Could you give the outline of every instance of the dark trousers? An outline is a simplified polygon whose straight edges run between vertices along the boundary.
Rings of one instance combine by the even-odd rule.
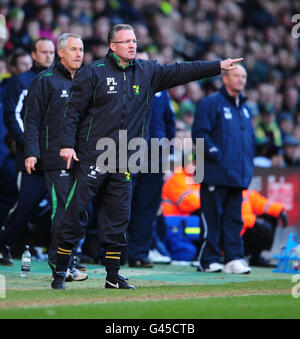
[[[129,261],[143,260],[147,259],[149,250],[150,250],[153,239],[153,226],[161,200],[161,191],[163,183],[163,173],[138,173],[133,176],[133,195],[131,207],[131,216],[128,228],[128,257]]]
[[[7,245],[11,247],[14,245],[20,233],[24,228],[30,220],[34,213],[39,203],[45,196],[47,192],[46,184],[44,178],[43,174],[40,172],[34,172],[31,176],[25,172],[19,173],[20,187],[18,198],[16,203],[9,215],[7,221],[4,226],[4,230],[1,231],[0,236],[0,245]]]
[[[262,251],[265,250],[270,250],[272,246],[274,238],[277,222],[277,218],[271,218],[267,215],[267,220],[263,220],[262,222],[256,223],[253,228],[247,228],[247,229],[243,236],[245,256],[251,255],[251,260],[258,260]]]
[[[51,241],[48,250],[48,261],[50,265],[56,264],[56,256],[58,240],[58,230],[60,226],[60,222],[65,209],[65,205],[69,186],[70,176],[65,170],[57,170],[55,171],[45,171],[44,176],[47,188],[51,203],[51,221],[52,225],[51,232]]]
[[[90,202],[96,197],[98,192],[101,194],[101,203],[98,207],[99,211],[98,217],[100,242],[102,247],[107,251],[121,251],[126,247],[127,243],[125,234],[127,230],[129,220],[131,197],[132,193],[131,180],[123,173],[110,173],[102,174],[95,170],[95,167],[81,162],[75,164],[71,175],[69,191],[66,204],[66,209],[62,219],[58,234],[58,239],[59,247],[68,250],[72,249],[84,235],[86,230],[86,223],[82,223]]]
[[[10,209],[13,207],[17,200],[18,195],[17,180],[17,174],[14,157],[11,154],[7,155],[3,164],[0,170],[0,225],[4,224],[8,216]]]
[[[200,268],[204,269],[214,262],[220,262],[221,254],[221,247],[224,251],[224,259],[225,263],[235,259],[239,259],[243,257],[243,242],[240,234],[243,224],[241,215],[242,193],[242,189],[237,188],[214,186],[210,186],[203,184],[201,186],[201,213],[202,237],[199,254]]]
[[[52,210],[51,218],[52,220],[52,227],[51,242],[52,250],[50,249],[48,254],[50,262],[55,262],[56,252],[56,246],[57,240],[56,236],[62,214],[64,210],[65,203],[69,181],[69,175],[62,175],[62,171],[57,170],[52,171],[38,172],[34,172],[30,175],[25,172],[21,172],[21,180],[20,189],[17,202],[10,214],[3,230],[0,234],[0,244],[4,244],[10,246],[10,247],[14,245],[19,235],[34,214],[38,205],[48,192],[50,198]]]

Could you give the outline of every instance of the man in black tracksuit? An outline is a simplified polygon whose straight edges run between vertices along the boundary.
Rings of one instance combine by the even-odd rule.
[[[79,35],[66,33],[59,37],[57,41],[57,48],[60,59],[50,68],[41,73],[34,79],[29,88],[25,103],[24,126],[25,133],[24,144],[24,150],[25,166],[28,174],[31,175],[33,170],[43,170],[47,190],[50,197],[52,210],[51,219],[52,223],[51,242],[48,253],[48,263],[52,270],[55,271],[56,263],[57,239],[57,232],[64,209],[69,185],[69,174],[66,170],[66,164],[59,155],[60,147],[58,133],[64,114],[64,107],[69,97],[70,89],[77,71],[81,66],[83,58],[83,43]],[[74,280],[85,280],[88,274],[79,272],[71,261],[70,266],[70,272]]]
[[[131,153],[127,151],[127,142],[139,136],[146,139],[150,116],[152,99],[155,94],[166,89],[198,79],[219,74],[221,69],[228,70],[234,68],[234,63],[241,59],[232,60],[205,62],[198,61],[171,65],[160,65],[155,61],[135,60],[137,41],[132,27],[128,25],[115,25],[108,34],[108,41],[110,49],[105,58],[89,64],[80,71],[71,89],[72,93],[68,104],[61,134],[61,155],[67,162],[67,168],[75,160],[66,208],[59,232],[59,241],[56,278],[52,284],[53,288],[64,288],[64,276],[67,265],[67,255],[82,234],[81,219],[82,214],[101,186],[102,202],[100,207],[102,218],[100,226],[100,239],[102,246],[106,251],[105,262],[107,274],[105,288],[136,289],[127,283],[124,277],[118,275],[120,264],[120,255],[126,244],[125,234],[129,221],[131,198],[131,181],[127,166],[123,161],[124,156],[129,158]],[[116,174],[111,170],[105,173],[101,173],[102,169],[98,166],[106,149],[100,150],[103,138],[108,138],[116,144],[117,160],[121,153],[121,162],[116,162]],[[127,140],[119,142],[119,134],[122,130],[127,132]],[[107,160],[110,164],[114,161],[109,155]]]
[[[26,226],[39,203],[45,196],[45,185],[43,175],[38,171],[34,175],[30,176],[25,172],[24,161],[24,125],[23,121],[24,107],[23,103],[28,91],[29,86],[35,77],[42,71],[48,68],[52,65],[55,54],[55,47],[52,41],[47,38],[39,38],[33,44],[31,55],[33,59],[33,65],[31,69],[14,77],[7,87],[5,105],[4,120],[8,131],[16,142],[16,169],[18,172],[17,186],[19,191],[17,203],[10,212],[7,220],[1,230],[0,235],[0,265],[13,265],[10,249],[15,243],[22,229]]]

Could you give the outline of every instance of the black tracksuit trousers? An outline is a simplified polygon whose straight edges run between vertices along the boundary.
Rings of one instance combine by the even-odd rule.
[[[57,271],[66,271],[67,256],[70,255],[71,250],[83,236],[86,230],[82,222],[84,214],[87,209],[90,202],[95,198],[98,193],[101,194],[101,205],[98,206],[99,212],[99,234],[101,246],[106,250],[105,260],[106,270],[112,270],[116,275],[120,266],[120,257],[122,250],[127,246],[126,233],[129,221],[132,190],[131,176],[127,173],[109,173],[101,174],[95,166],[91,166],[87,163],[79,162],[74,164],[71,175],[69,191],[66,204],[66,209],[60,225],[58,236],[57,267]]]
[[[65,205],[69,186],[70,174],[64,170],[57,170],[55,171],[44,171],[44,175],[48,192],[51,202],[51,221],[52,225],[51,234],[51,241],[48,250],[48,262],[51,267],[55,270],[56,260],[56,256],[58,239],[57,238],[58,234],[58,230],[60,226],[60,221],[63,215],[65,209]]]

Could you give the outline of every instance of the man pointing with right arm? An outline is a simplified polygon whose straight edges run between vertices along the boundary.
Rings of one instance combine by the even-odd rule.
[[[128,142],[137,137],[147,138],[151,109],[151,102],[155,93],[195,80],[220,74],[221,70],[235,69],[235,63],[242,59],[208,62],[196,61],[189,63],[178,63],[171,65],[161,65],[154,61],[135,59],[137,43],[133,28],[129,25],[116,25],[109,31],[108,40],[110,50],[105,58],[94,62],[86,66],[79,74],[72,88],[72,95],[68,104],[61,136],[61,155],[70,167],[71,159],[75,160],[73,168],[68,200],[59,235],[59,247],[64,250],[57,254],[57,279],[55,284],[56,288],[64,288],[63,281],[67,265],[67,256],[61,253],[69,253],[80,235],[82,214],[101,186],[102,202],[100,209],[101,220],[100,225],[100,242],[106,252],[105,257],[105,263],[107,274],[105,288],[135,289],[135,287],[127,283],[125,278],[118,274],[120,266],[120,254],[127,244],[125,234],[129,221],[131,198],[131,184],[127,166],[122,166],[117,160],[124,145],[118,143],[119,131],[126,131]],[[103,173],[97,165],[97,159],[102,151],[96,149],[96,143],[103,138],[109,138],[115,142],[117,153],[115,171]],[[126,154],[128,160],[130,152]]]

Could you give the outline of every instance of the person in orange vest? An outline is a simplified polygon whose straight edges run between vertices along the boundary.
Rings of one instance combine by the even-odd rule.
[[[243,190],[242,217],[244,224],[241,233],[242,238],[243,236],[245,256],[252,255],[249,262],[250,266],[272,267],[272,264],[261,256],[261,252],[264,250],[268,250],[271,248],[273,241],[276,227],[280,218],[281,220],[282,226],[286,227],[288,223],[288,217],[284,205],[278,202],[272,202],[257,191],[253,190]]]
[[[185,219],[187,217],[200,214],[200,184],[194,182],[194,177],[195,167],[192,154],[185,155],[184,166],[177,167],[172,175],[165,182],[162,189],[162,200],[161,207],[165,225],[171,226],[173,221],[168,221],[167,217],[184,217],[182,226],[184,229],[182,232],[175,227],[170,232],[166,232],[165,242],[173,260],[186,261],[193,261],[196,257],[198,251],[201,233],[200,232],[200,225],[196,225],[195,220]]]
[[[185,162],[185,166],[180,166],[176,168],[173,175],[164,183],[162,191],[162,210],[164,216],[188,216],[192,214],[196,214],[198,210],[200,210],[201,203],[200,202],[200,184],[194,182],[193,178],[195,169],[195,166],[192,161],[186,160]]]

